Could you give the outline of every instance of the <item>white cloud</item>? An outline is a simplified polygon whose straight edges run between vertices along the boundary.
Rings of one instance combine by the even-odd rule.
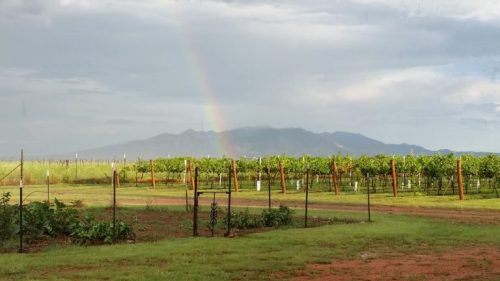
[[[431,147],[442,146],[458,149],[497,149],[498,144],[486,142],[493,138],[468,137],[473,133],[481,135],[483,130],[498,137],[499,87],[494,75],[500,53],[500,32],[497,1],[369,1],[329,0],[307,1],[291,0],[276,2],[259,1],[71,0],[20,1],[0,1],[0,82],[1,116],[12,119],[12,125],[3,125],[0,130],[11,132],[0,149],[14,146],[21,136],[35,138],[41,128],[50,130],[44,141],[90,146],[101,144],[100,133],[135,139],[166,131],[176,132],[212,122],[203,115],[205,97],[210,93],[231,127],[251,125],[300,126],[316,131],[352,130],[393,142],[410,142]],[[438,134],[443,127],[463,143],[425,136]],[[29,116],[20,122],[20,110],[24,100]],[[158,124],[158,128],[151,128],[150,123]]]
[[[402,11],[411,16],[430,17],[447,17],[468,20],[475,20],[487,22],[491,21],[500,23],[500,7],[497,0],[476,0],[472,1],[466,0],[437,0],[433,1],[413,0],[354,0],[356,3],[369,4],[385,5],[390,8]]]
[[[339,81],[332,77],[321,76],[315,78],[302,88],[305,90],[299,103],[308,103],[315,106],[328,106],[336,104],[346,105],[365,104],[376,105],[382,103],[388,103],[399,102],[402,100],[409,100],[421,95],[420,89],[433,87],[437,80],[442,79],[441,74],[428,68],[411,68],[398,70],[384,71],[363,76],[358,76],[344,84],[338,85],[344,81]],[[416,84],[419,88],[419,90],[414,89]]]
[[[492,104],[500,104],[500,82],[495,82],[479,77],[470,77],[466,78],[462,78],[463,86],[455,93],[451,93],[448,98],[448,101],[452,103],[465,104],[483,104],[487,103]]]
[[[94,94],[100,95],[103,94],[111,94],[115,91],[98,81],[85,77],[55,78],[43,78],[38,76],[39,74],[36,70],[32,69],[6,68],[0,68],[0,97],[4,96],[8,97],[14,94],[21,97],[32,97],[37,96],[37,98],[46,97],[53,98],[59,96],[71,95],[75,96],[85,92],[85,95]]]

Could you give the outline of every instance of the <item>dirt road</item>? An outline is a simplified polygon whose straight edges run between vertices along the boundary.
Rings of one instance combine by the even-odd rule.
[[[371,206],[371,210],[374,215],[378,213],[389,214],[399,214],[439,218],[450,219],[457,222],[476,223],[500,224],[500,211],[490,210],[464,209],[434,208],[412,207],[403,207],[375,205]],[[121,200],[120,204],[147,205],[145,204],[156,205],[185,205],[185,199],[181,198],[150,198],[148,199]],[[310,203],[309,208],[314,209],[335,210],[359,212],[367,212],[367,205],[337,204],[315,203]],[[232,200],[232,205],[238,207],[264,207],[268,206],[268,200],[244,199],[239,198]],[[290,201],[281,202],[276,200],[272,200],[272,206],[276,207],[283,204],[293,208],[304,208],[304,202]],[[211,199],[206,197],[200,197],[200,205],[210,205]],[[219,206],[227,206],[227,201],[219,199]],[[192,197],[187,203],[192,205]]]

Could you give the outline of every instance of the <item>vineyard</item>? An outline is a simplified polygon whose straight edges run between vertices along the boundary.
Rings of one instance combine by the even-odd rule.
[[[234,167],[235,188],[250,190],[259,189],[269,185],[273,188],[277,187],[284,192],[303,188],[307,170],[311,176],[311,190],[349,194],[366,191],[369,186],[372,193],[393,192],[393,185],[395,180],[398,191],[426,195],[443,195],[458,194],[457,160],[461,160],[464,194],[480,194],[484,197],[499,197],[500,157],[496,155],[477,157],[470,155],[462,155],[458,157],[452,154],[445,155],[419,156],[410,155],[402,156],[377,155],[372,157],[366,156],[355,158],[346,156],[316,157],[309,156],[293,157],[283,155],[258,158],[242,158],[234,160],[227,158],[191,158],[187,157],[169,158],[160,158],[153,160],[139,160],[135,162],[87,161],[82,160],[46,161],[30,161],[25,163],[24,183],[30,185],[45,184],[49,179],[51,184],[105,184],[111,182],[112,173],[111,165],[117,166],[119,183],[138,186],[159,185],[171,186],[192,185],[194,168],[198,167],[200,174],[200,183],[210,188],[225,188],[230,167]],[[0,162],[0,175],[8,175],[0,181],[0,185],[16,185],[20,179],[16,173],[7,174],[17,166],[18,162]],[[394,163],[393,170],[390,163]]]
[[[412,280],[415,268],[421,272],[416,276],[452,276],[464,279],[493,280],[497,277],[500,215],[499,195],[500,157],[496,155],[478,156],[449,154],[426,156],[372,156],[292,157],[280,155],[257,158],[197,158],[185,157],[130,161],[83,160],[0,162],[0,260],[5,266],[0,268],[0,280],[82,280],[86,279],[173,280],[244,280],[288,279],[305,274],[313,276],[341,276],[342,271],[332,271],[339,263],[351,263],[350,257],[368,267],[372,261],[385,261],[387,253],[406,258],[397,258],[398,270],[377,273],[380,279]],[[456,274],[446,262],[466,268],[465,275]],[[444,249],[441,253],[430,252],[424,261],[414,264],[425,253],[429,253],[429,248]],[[24,257],[16,253],[28,253],[32,262],[13,262]],[[344,268],[353,276],[359,272],[357,265]],[[428,260],[434,260],[435,266],[429,274]],[[320,266],[325,267],[326,273],[317,272]],[[249,254],[253,259],[240,259]],[[364,275],[372,276],[371,268]]]

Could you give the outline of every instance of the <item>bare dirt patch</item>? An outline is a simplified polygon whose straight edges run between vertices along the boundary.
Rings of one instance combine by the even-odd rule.
[[[500,224],[500,211],[488,210],[476,210],[466,209],[460,210],[456,209],[438,208],[403,207],[387,206],[372,206],[371,210],[375,213],[412,215],[424,217],[443,218],[458,223],[489,224]],[[165,197],[163,198],[129,199],[120,201],[121,204],[144,205],[147,203],[153,205],[185,205],[185,199],[181,198],[173,198]],[[336,210],[360,212],[366,212],[367,208],[365,205],[334,204],[318,203],[310,203],[308,208],[315,209]],[[243,199],[239,198],[232,200],[232,205],[240,207],[264,207],[268,206],[268,201],[264,200],[250,199]],[[276,207],[283,204],[293,208],[304,208],[304,202],[291,201],[281,202],[273,200],[272,205]],[[211,200],[204,198],[200,198],[200,205],[209,205]],[[221,200],[220,205],[224,207],[224,200]],[[192,204],[192,199],[187,203]]]
[[[465,249],[456,249],[438,253],[427,253],[429,252],[411,254],[395,253],[387,253],[381,254],[365,252],[355,259],[342,260],[336,259],[329,264],[315,264],[309,265],[303,270],[296,273],[294,281],[333,280],[339,281],[348,280],[424,280],[428,281],[441,280],[500,280],[500,249],[496,247],[479,246]]]
[[[135,242],[147,242],[156,241],[167,238],[181,238],[192,237],[193,233],[193,211],[174,211],[166,209],[156,208],[135,209],[119,208],[117,212],[117,218],[130,224],[133,228],[136,235]],[[198,236],[206,237],[213,236],[209,227],[210,213],[207,206],[200,208],[198,216]],[[223,236],[227,231],[227,227],[221,223],[225,214],[225,210],[219,209],[218,219],[218,223],[215,229],[214,236]],[[238,235],[243,235],[251,233],[266,231],[266,228],[254,228],[250,229],[232,229],[233,234]],[[110,209],[102,212],[94,214],[98,220],[112,220],[112,214]]]
[[[126,222],[132,226],[135,234],[135,240],[121,242],[126,243],[153,242],[168,238],[184,238],[193,236],[193,212],[174,211],[160,208],[148,208],[140,209],[117,208],[117,220]],[[72,240],[67,236],[59,236],[57,237],[43,237],[29,243],[24,244],[23,250],[30,253],[39,252],[51,247],[56,247],[70,245]],[[203,237],[212,237],[212,232],[209,227],[210,213],[207,207],[203,206],[199,212],[198,221],[198,236]],[[93,215],[97,221],[112,221],[112,208],[106,208],[104,209],[96,209],[84,210],[82,214],[89,213]],[[259,227],[254,228],[242,229],[231,228],[231,237],[251,234],[270,230],[274,228]],[[214,236],[224,236],[227,231],[226,225],[221,224],[226,210],[219,210],[218,223],[215,229]],[[0,253],[9,253],[17,251],[17,245],[12,245],[12,247],[6,247],[0,248]],[[327,224],[329,221],[312,221],[312,225],[317,226]]]

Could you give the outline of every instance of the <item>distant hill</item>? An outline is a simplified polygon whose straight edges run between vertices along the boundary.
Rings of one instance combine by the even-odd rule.
[[[179,134],[163,134],[146,139],[133,141],[115,145],[111,145],[78,152],[81,159],[121,159],[125,153],[128,159],[166,157],[185,156],[204,157],[208,155],[215,157],[224,156],[237,157],[245,155],[249,157],[276,154],[298,155],[308,154],[316,156],[325,156],[335,154],[348,154],[353,156],[383,154],[407,154],[412,153],[419,154],[450,153],[450,150],[432,151],[416,145],[402,144],[387,144],[358,134],[346,132],[322,133],[317,134],[300,128],[288,128],[280,129],[268,127],[247,127],[221,132],[188,130]],[[71,159],[75,156],[74,152],[60,155],[43,158]],[[479,155],[484,153],[471,153]]]

